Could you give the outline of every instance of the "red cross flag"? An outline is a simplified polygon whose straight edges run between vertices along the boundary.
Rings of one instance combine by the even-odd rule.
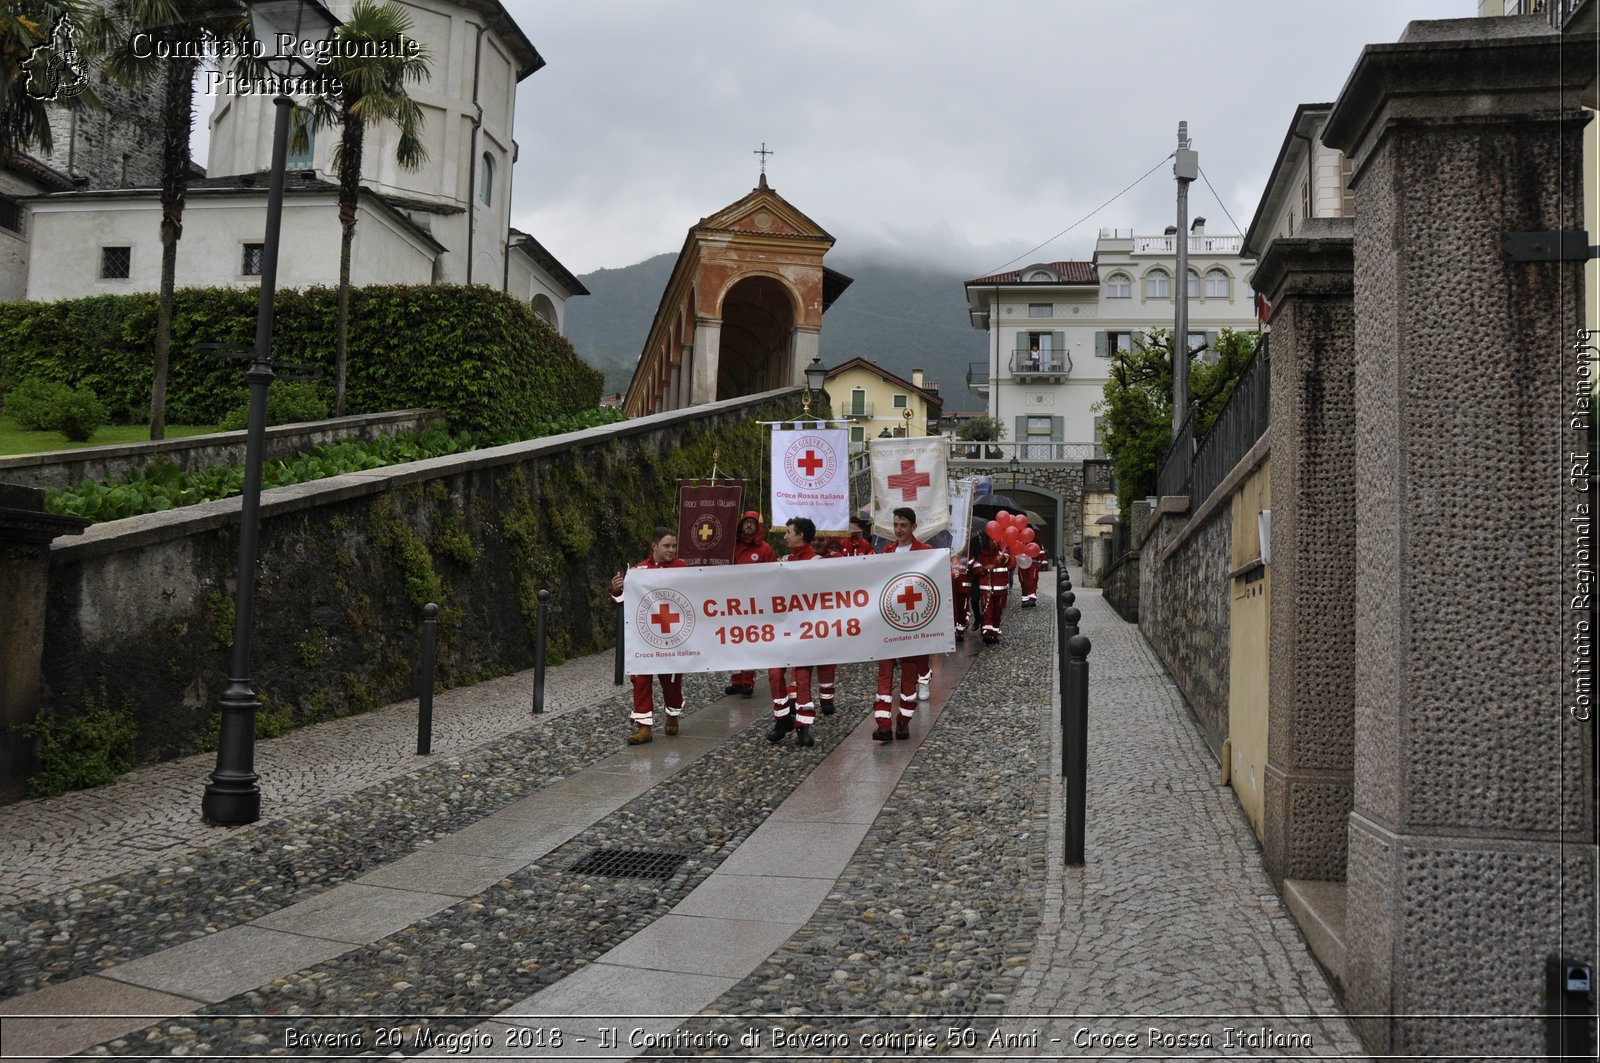
[[[850,513],[848,483],[849,463],[848,436],[844,429],[784,429],[775,426],[772,433],[772,524],[779,527],[794,517],[810,517],[819,533],[839,533],[847,530]]]
[[[893,510],[908,506],[918,514],[916,537],[924,541],[950,526],[950,498],[947,484],[948,442],[941,436],[907,438],[877,438],[870,442],[873,501],[873,534],[892,538]]]

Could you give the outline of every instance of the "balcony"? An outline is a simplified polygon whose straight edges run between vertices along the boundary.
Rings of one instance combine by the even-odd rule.
[[[1070,376],[1072,365],[1070,354],[1064,351],[1020,349],[1013,352],[1009,367],[1011,377],[1018,382],[1036,382],[1049,383],[1062,381]]]
[[[1242,247],[1242,235],[1191,235],[1188,239],[1188,255],[1238,255]],[[1176,235],[1133,236],[1132,255],[1144,255],[1174,256],[1177,252]]]
[[[989,367],[987,361],[970,363],[966,378],[967,388],[974,394],[980,397],[987,397],[989,390]]]
[[[875,403],[862,400],[845,403],[838,412],[840,416],[850,419],[870,419],[875,417]]]

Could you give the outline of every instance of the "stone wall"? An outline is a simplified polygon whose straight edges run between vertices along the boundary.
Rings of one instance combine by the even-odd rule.
[[[721,474],[758,478],[765,432],[756,422],[790,415],[796,390],[788,389],[569,434],[282,488],[264,493],[251,672],[266,707],[297,725],[361,711],[416,694],[420,610],[429,600],[439,604],[438,682],[445,687],[529,667],[539,588],[551,590],[549,661],[611,645],[615,621],[606,585],[613,573],[647,554],[649,529],[675,515],[677,479],[710,474],[714,447]],[[95,701],[130,706],[138,724],[141,759],[187,754],[202,742],[225,684],[232,633],[239,499],[232,499],[92,526],[80,537],[56,540],[50,552],[44,662],[47,705],[69,717]]]
[[[1158,592],[1151,597],[1142,586],[1139,625],[1195,713],[1213,751],[1228,737],[1231,522],[1231,508],[1222,504],[1197,517],[1198,527],[1185,527],[1181,535],[1152,537],[1141,552],[1141,583]],[[1176,524],[1174,518],[1160,518],[1163,525]]]
[[[1123,554],[1104,574],[1101,583],[1105,600],[1125,621],[1138,624],[1140,617],[1140,554],[1136,552]]]
[[[243,461],[246,432],[242,430],[157,441],[16,456],[0,457],[0,482],[39,488],[61,489],[87,481],[120,480],[129,471],[161,462],[173,463],[186,472]],[[293,456],[324,445],[349,440],[370,440],[382,437],[422,432],[444,424],[443,414],[429,410],[411,410],[363,415],[271,427],[266,430],[266,458]]]

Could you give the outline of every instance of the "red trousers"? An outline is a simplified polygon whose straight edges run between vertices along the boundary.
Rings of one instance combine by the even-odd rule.
[[[1036,598],[1039,575],[1039,567],[1037,563],[1027,568],[1018,567],[1018,577],[1022,596],[1024,601],[1031,601]]]
[[[931,674],[928,654],[895,659],[881,660],[878,665],[878,682],[874,713],[878,727],[887,728],[894,715],[894,672],[896,664],[900,666],[899,715],[908,721],[914,715],[917,707],[917,680]]]
[[[999,636],[1001,632],[1001,620],[1007,607],[1009,594],[1009,585],[1005,583],[1004,589],[992,590],[980,590],[980,606],[982,613],[982,632],[987,635]]]
[[[633,707],[630,717],[632,723],[642,726],[653,726],[654,717],[653,700],[653,680],[659,679],[662,690],[663,707],[669,716],[680,716],[684,705],[683,674],[662,674],[658,676],[644,675],[630,675],[633,688]]]
[[[791,700],[795,703],[795,726],[810,726],[815,722],[816,704],[813,698],[813,666],[795,666],[787,670],[780,668],[769,669],[768,678],[773,697],[774,717],[783,717]],[[837,665],[815,665],[817,691],[823,699],[832,701]]]

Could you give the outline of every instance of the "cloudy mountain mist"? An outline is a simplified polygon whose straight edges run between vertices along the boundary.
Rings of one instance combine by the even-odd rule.
[[[826,265],[855,279],[824,317],[820,353],[825,365],[832,366],[856,356],[864,357],[907,379],[914,368],[922,368],[928,381],[937,382],[946,410],[978,410],[984,405],[965,388],[968,363],[985,360],[986,336],[968,325],[962,272],[915,262],[839,253],[829,254]],[[625,391],[677,256],[667,252],[628,267],[600,270],[578,277],[592,294],[566,303],[566,332],[579,355],[605,373],[607,393]]]

